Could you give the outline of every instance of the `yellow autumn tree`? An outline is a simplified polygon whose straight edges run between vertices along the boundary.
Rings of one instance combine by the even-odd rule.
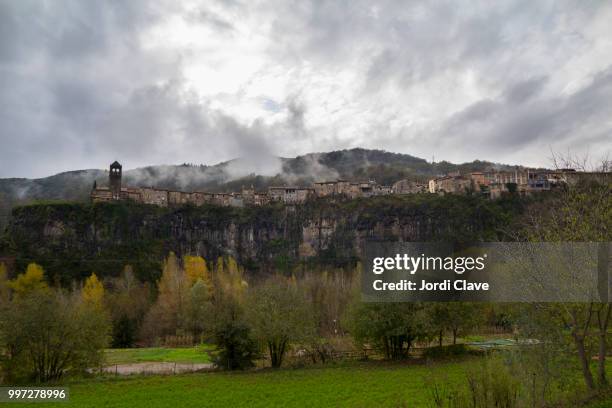
[[[105,291],[102,282],[98,278],[95,273],[91,273],[93,274],[86,280],[81,293],[81,297],[85,303],[95,306],[102,306]]]
[[[202,280],[206,285],[210,285],[210,275],[205,259],[199,256],[185,256],[183,259],[185,273],[188,280],[190,286],[193,286],[198,280]]]
[[[183,328],[188,303],[189,289],[189,285],[184,271],[179,264],[176,255],[171,252],[163,264],[162,276],[158,282],[158,296],[155,303],[149,312],[145,320],[145,331],[148,331],[151,337],[176,334],[177,329]]]
[[[31,263],[27,266],[25,274],[21,274],[15,279],[9,282],[9,287],[13,290],[15,297],[22,297],[39,290],[44,290],[48,289],[48,286],[44,279],[44,271],[42,267],[35,263]]]
[[[218,257],[217,260],[215,270],[215,277],[213,278],[217,279],[224,274],[224,262],[223,257]]]
[[[161,277],[158,283],[158,287],[160,296],[167,294],[177,295],[182,294],[185,288],[186,280],[184,270],[181,269],[176,256],[173,252],[170,252],[164,263]]]
[[[229,295],[239,302],[243,299],[246,289],[248,285],[244,278],[244,271],[233,257],[228,256],[224,262],[224,258],[218,258],[216,271],[217,270],[216,277],[218,285],[225,295]]]

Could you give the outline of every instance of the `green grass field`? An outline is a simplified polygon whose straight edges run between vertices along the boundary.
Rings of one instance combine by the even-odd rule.
[[[431,374],[432,368],[420,365],[369,362],[349,364],[345,366],[317,368],[273,370],[238,373],[209,373],[168,376],[160,376],[88,380],[68,385],[70,389],[70,403],[54,404],[58,407],[145,407],[149,408],[173,406],[188,407],[247,407],[300,406],[395,407],[399,406],[418,407],[428,406],[429,394],[425,386],[427,377]],[[444,371],[452,384],[464,380],[464,369],[474,362],[440,364],[435,366],[436,371]],[[35,407],[53,406],[39,403]]]
[[[198,347],[180,348],[143,348],[121,349],[109,349],[105,351],[106,364],[110,365],[119,364],[125,364],[145,362],[166,362],[189,363],[211,363],[209,352],[214,350],[214,346],[196,346]]]
[[[212,373],[200,373],[170,376],[146,376],[88,379],[66,385],[70,388],[70,402],[55,404],[33,404],[32,407],[143,407],[150,408],[174,406],[179,407],[260,407],[288,406],[311,407],[341,406],[348,407],[430,407],[430,390],[427,379],[433,375],[437,377],[443,376],[449,384],[464,384],[466,371],[471,367],[478,367],[479,361],[473,358],[465,361],[419,365],[413,363],[357,362],[336,366],[315,367],[298,369],[267,370],[233,373],[224,372]],[[609,402],[599,401],[588,408],[603,408],[612,406]]]

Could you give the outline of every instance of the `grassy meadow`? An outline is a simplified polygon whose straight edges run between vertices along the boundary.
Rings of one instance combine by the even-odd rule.
[[[215,346],[202,345],[197,347],[177,348],[164,348],[160,347],[146,348],[112,349],[106,349],[105,354],[106,364],[110,365],[121,364],[128,364],[146,362],[166,362],[189,363],[211,363],[211,358],[209,352],[215,349]]]
[[[432,368],[423,365],[368,362],[318,368],[263,370],[255,372],[189,374],[172,376],[153,376],[86,380],[70,385],[70,403],[54,404],[59,407],[73,406],[78,407],[145,407],[149,408],[173,406],[190,407],[249,407],[298,406],[395,407],[399,406],[426,407],[430,398],[425,379],[432,373]],[[464,371],[473,361],[435,365],[435,371],[444,372],[449,382],[458,383],[464,379]],[[36,404],[35,406],[53,406],[53,404]]]
[[[245,372],[227,372],[199,373],[169,376],[148,376],[114,377],[88,379],[66,384],[70,389],[70,402],[54,404],[32,404],[36,407],[56,406],[61,407],[144,407],[151,408],[173,406],[188,407],[258,407],[285,406],[316,407],[323,406],[346,407],[431,407],[431,378],[443,379],[449,385],[465,384],[466,371],[479,367],[480,358],[470,358],[465,360],[427,365],[413,361],[401,363],[375,362],[357,362],[306,368],[273,370],[269,369]],[[600,400],[592,403],[589,408],[611,407],[612,403]]]

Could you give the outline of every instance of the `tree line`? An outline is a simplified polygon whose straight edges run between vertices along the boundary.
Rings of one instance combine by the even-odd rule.
[[[3,373],[6,379],[42,382],[59,379],[69,371],[98,367],[103,361],[103,350],[108,347],[163,346],[189,346],[200,343],[215,343],[218,347],[217,363],[220,368],[241,369],[251,367],[256,359],[266,356],[272,367],[280,368],[291,349],[306,353],[315,361],[326,361],[334,349],[333,338],[349,338],[358,348],[366,346],[377,349],[388,359],[405,358],[415,341],[437,342],[440,346],[446,334],[455,344],[457,337],[482,324],[485,306],[460,303],[436,304],[361,304],[359,290],[361,267],[358,263],[352,269],[340,268],[333,270],[301,270],[289,275],[273,274],[258,280],[247,279],[243,268],[231,257],[221,257],[211,264],[198,256],[186,256],[181,259],[171,252],[163,263],[162,274],[155,287],[138,281],[127,264],[121,276],[101,281],[94,273],[80,285],[75,284],[69,289],[48,285],[42,267],[34,263],[14,279],[8,280],[5,266],[0,266],[0,335]]]

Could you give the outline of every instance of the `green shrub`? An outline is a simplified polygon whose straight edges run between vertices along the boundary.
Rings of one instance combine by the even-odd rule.
[[[215,335],[216,343],[221,350],[215,359],[215,364],[221,368],[231,370],[246,369],[254,366],[254,361],[258,355],[258,347],[257,343],[251,336],[251,331],[248,325],[240,321],[230,320],[217,329]]]
[[[349,312],[349,317],[351,326],[351,333],[358,343],[371,345],[382,351],[387,360],[396,360],[408,358],[410,349],[415,341],[426,337],[427,333],[422,322],[424,318],[422,305],[414,303],[367,303],[357,302]]]
[[[520,381],[511,374],[509,368],[498,358],[486,358],[478,365],[467,370],[466,377],[466,385],[458,387],[449,385],[446,380],[433,377],[428,379],[428,388],[430,392],[430,406],[438,408],[462,408],[466,407],[479,408],[515,408],[522,406],[520,396],[521,386]]]

